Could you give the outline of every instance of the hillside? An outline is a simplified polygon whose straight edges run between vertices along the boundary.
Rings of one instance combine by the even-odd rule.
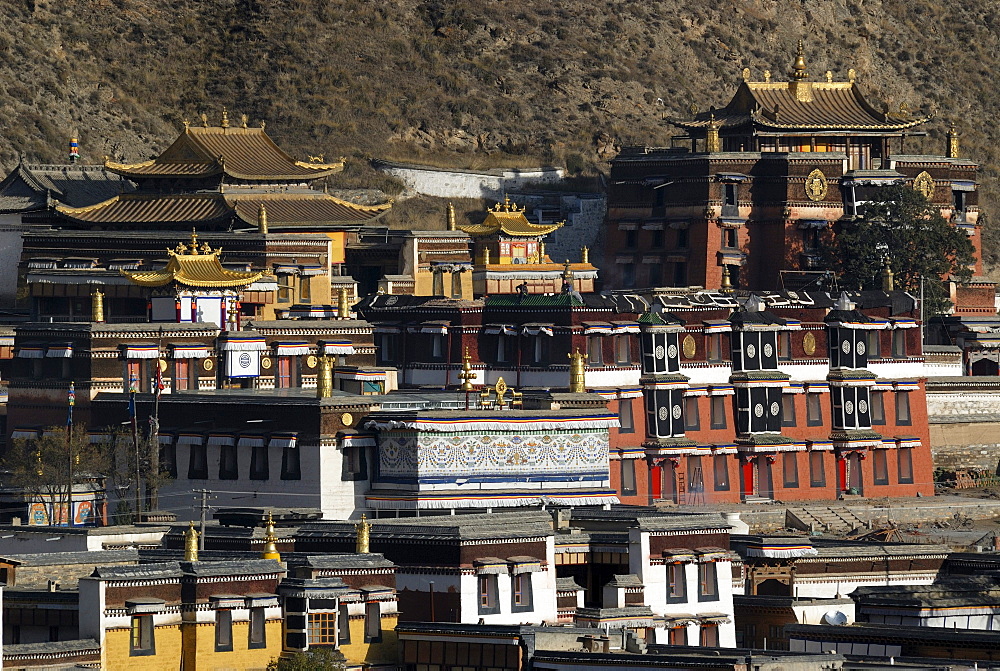
[[[226,105],[235,124],[246,113],[252,125],[264,120],[276,140],[299,156],[376,156],[468,166],[562,163],[574,171],[593,171],[619,144],[666,144],[673,130],[662,118],[728,102],[743,67],[785,73],[798,39],[805,39],[810,74],[817,79],[829,68],[841,79],[852,66],[870,97],[936,113],[926,140],[911,140],[911,150],[941,151],[946,121],[955,120],[963,134],[963,152],[983,163],[984,206],[991,215],[1000,203],[995,181],[1000,163],[1000,131],[993,79],[998,69],[1000,19],[986,0],[946,3],[935,0],[752,0],[665,2],[610,0],[598,6],[576,0],[474,2],[464,0],[182,0],[5,0],[0,35],[0,164],[10,168],[20,150],[29,160],[64,161],[67,137],[77,132],[84,161],[145,159],[174,137],[185,117],[197,124],[203,111],[216,121]],[[338,186],[362,186],[372,177],[366,169],[348,170]],[[987,257],[996,263],[1000,245],[990,244]]]

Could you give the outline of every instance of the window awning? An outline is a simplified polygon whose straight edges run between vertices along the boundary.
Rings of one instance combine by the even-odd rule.
[[[41,430],[36,428],[24,427],[19,427],[14,429],[11,436],[12,439],[22,439],[33,440],[39,438],[41,435]]]
[[[515,575],[534,572],[540,572],[542,568],[540,559],[528,556],[514,556],[507,559],[511,566],[511,573]]]
[[[823,382],[809,382],[805,384],[806,392],[809,393],[827,393],[830,391],[830,387],[829,383]]]
[[[827,220],[815,219],[803,219],[798,221],[797,228],[801,230],[821,230],[825,229],[829,226],[829,222]]]
[[[199,433],[179,432],[177,438],[176,443],[178,446],[191,445],[204,445],[205,437],[203,434]]]
[[[235,433],[227,432],[214,432],[209,434],[208,439],[208,446],[230,446],[234,445],[236,440]]]
[[[814,441],[807,441],[808,451],[832,451],[834,448],[832,441],[822,440],[818,440]]]
[[[891,320],[893,328],[900,329],[917,328],[918,324],[915,319],[903,317],[892,317]]]
[[[383,323],[385,324],[376,325],[373,330],[373,333],[378,334],[399,334],[402,330],[401,326],[397,323]]]
[[[613,321],[612,323],[614,334],[635,333],[640,333],[640,326],[638,322],[630,321]]]
[[[158,434],[158,441],[160,445],[172,445],[176,438],[176,434],[172,431],[160,431]]]
[[[634,222],[622,222],[618,224],[618,231],[632,231],[637,230],[638,224]]]
[[[318,344],[318,349],[321,354],[334,355],[352,355],[356,353],[355,345],[349,340],[321,340]]]
[[[974,181],[966,180],[954,180],[951,182],[952,190],[955,191],[966,191],[970,192],[976,190],[976,184]]]
[[[252,448],[263,447],[266,443],[266,439],[264,433],[242,433],[239,437],[237,446],[241,448]]]
[[[274,265],[274,274],[293,275],[298,275],[300,271],[299,267],[296,265],[280,264],[282,265]]]
[[[7,336],[0,336],[0,347],[12,347],[14,344],[14,335],[9,335]]]
[[[45,346],[39,345],[23,345],[18,350],[16,354],[16,358],[29,359],[40,359],[45,358],[46,352]]]
[[[386,371],[382,370],[341,369],[336,372],[337,379],[367,381],[385,381],[387,376]]]
[[[120,346],[122,358],[129,359],[157,359],[160,355],[159,346],[156,344],[127,344]]]
[[[914,381],[899,381],[894,384],[895,390],[900,392],[907,391],[918,391],[920,387],[918,382]]]
[[[506,324],[485,324],[481,332],[486,335],[505,335],[509,336],[516,335],[517,331],[515,326]]]
[[[662,551],[662,555],[665,560],[672,563],[693,562],[695,558],[695,554],[694,551],[686,548],[667,548]]]
[[[522,328],[522,333],[526,335],[533,336],[543,335],[550,336],[554,336],[554,324],[544,324],[530,323],[528,324],[524,324]]]
[[[496,575],[508,573],[508,564],[506,560],[496,557],[477,558],[473,562],[477,574],[486,575]]]
[[[895,441],[898,448],[918,448],[922,446],[922,442],[918,437],[910,436],[905,436],[901,437],[896,437]]]
[[[224,338],[220,338],[218,346],[221,351],[264,351],[268,349],[264,338],[260,334],[252,333],[234,333],[230,332]]]
[[[73,354],[73,346],[69,343],[61,343],[59,344],[50,344],[46,352],[46,358],[72,358]]]
[[[283,341],[274,343],[275,350],[277,356],[297,356],[310,354],[311,348],[309,343],[305,341]]]
[[[272,433],[270,436],[268,445],[272,448],[292,448],[296,447],[297,439],[297,433],[287,432],[283,432],[279,433]]]
[[[300,264],[299,269],[300,275],[305,276],[314,276],[327,274],[327,270],[325,266],[318,264]]]
[[[212,356],[212,348],[207,345],[181,344],[169,344],[172,359],[187,359],[206,358]]]
[[[584,329],[584,335],[609,335],[613,333],[613,328],[611,324],[607,322],[593,321],[583,321]]]
[[[707,334],[713,334],[731,332],[731,323],[727,320],[703,320],[704,332]]]
[[[166,600],[153,597],[136,597],[125,600],[125,606],[129,615],[138,614],[150,614],[164,612],[166,605]]]
[[[377,447],[377,441],[376,436],[368,434],[343,434],[339,436],[341,448],[366,447]]]
[[[712,384],[709,389],[709,395],[716,396],[727,396],[735,394],[735,390],[732,384]]]
[[[450,322],[444,321],[432,321],[430,322],[425,322],[415,327],[411,327],[410,331],[423,334],[442,335],[446,335],[450,324]]]
[[[245,597],[241,595],[234,595],[223,594],[219,595],[210,595],[209,600],[210,606],[214,609],[232,609],[245,607]]]
[[[647,221],[642,224],[642,230],[664,230],[664,221]]]
[[[805,392],[804,384],[800,382],[789,382],[782,388],[782,393],[789,394],[800,394]]]
[[[277,595],[265,593],[253,593],[245,595],[245,607],[248,608],[271,607],[275,607],[279,606],[279,599]]]

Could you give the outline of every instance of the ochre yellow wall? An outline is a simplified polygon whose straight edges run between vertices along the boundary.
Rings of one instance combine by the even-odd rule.
[[[105,671],[124,671],[134,669],[141,669],[141,671],[178,671],[182,654],[182,636],[179,624],[155,627],[154,640],[156,655],[130,657],[130,637],[131,633],[129,628],[107,629],[103,653]]]
[[[363,663],[373,664],[382,663],[395,663],[397,659],[397,636],[395,630],[398,618],[394,616],[381,618],[382,632],[382,642],[373,644],[365,642],[365,617],[351,618],[350,623],[351,643],[347,645],[342,645],[338,648],[345,655],[348,665],[359,665]]]
[[[427,270],[421,270],[417,272],[414,284],[414,296],[434,296],[433,273]],[[461,273],[462,299],[473,299],[472,272]],[[444,273],[443,277],[445,297],[451,298],[452,282],[452,273]]]
[[[265,628],[266,648],[248,649],[249,622],[233,622],[233,650],[229,652],[215,652],[215,623],[196,624],[185,624],[185,671],[211,671],[264,669],[270,660],[278,656],[282,648],[282,628],[280,620],[267,621]],[[173,670],[179,666],[175,658]],[[144,667],[137,667],[144,671],[149,671]]]
[[[331,239],[330,260],[331,263],[345,263],[345,232],[324,232]]]

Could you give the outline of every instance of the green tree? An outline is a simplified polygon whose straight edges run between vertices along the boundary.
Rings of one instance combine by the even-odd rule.
[[[965,233],[950,224],[941,216],[940,211],[915,189],[903,186],[887,186],[877,190],[876,195],[866,203],[864,216],[843,224],[825,250],[828,264],[837,272],[841,286],[846,289],[878,289],[882,287],[881,271],[887,257],[894,276],[895,288],[919,295],[921,277],[924,278],[925,314],[931,315],[947,311],[950,307],[946,280],[968,281],[975,258],[975,249]]]
[[[68,435],[66,427],[50,427],[37,439],[15,439],[3,457],[2,466],[7,473],[6,483],[22,490],[27,500],[45,502],[49,511],[49,519],[54,523],[58,521],[56,506],[66,506],[72,486],[87,484],[97,490],[103,490],[105,476],[109,465],[108,454],[98,445],[91,444],[86,429],[74,428]]]
[[[267,666],[267,671],[344,671],[346,667],[346,661],[344,655],[338,651],[327,648],[313,648],[308,651],[296,653],[290,657],[272,659]]]

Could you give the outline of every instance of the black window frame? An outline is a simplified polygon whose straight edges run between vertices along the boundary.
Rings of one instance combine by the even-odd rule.
[[[908,426],[912,425],[912,412],[909,395],[910,391],[895,391],[895,417],[897,426]]]
[[[797,452],[782,452],[782,479],[783,487],[789,489],[798,488],[800,483],[798,469]]]
[[[710,425],[711,429],[726,429],[728,425],[727,420],[727,404],[726,402],[727,396],[721,395],[712,395],[710,398]]]
[[[155,623],[153,618],[153,614],[132,614],[130,622],[130,648],[129,652],[130,656],[156,656],[155,633]],[[148,637],[148,645],[143,647],[136,644],[141,644],[146,637]],[[138,621],[139,627],[135,627]]]
[[[807,414],[807,426],[811,427],[818,426],[823,426],[823,395],[820,393],[813,393],[807,392],[806,396]]]
[[[822,451],[810,451],[809,466],[810,488],[826,487],[825,459]]]
[[[215,615],[215,652],[232,652],[234,649],[234,645],[232,613],[231,609],[217,609]]]

